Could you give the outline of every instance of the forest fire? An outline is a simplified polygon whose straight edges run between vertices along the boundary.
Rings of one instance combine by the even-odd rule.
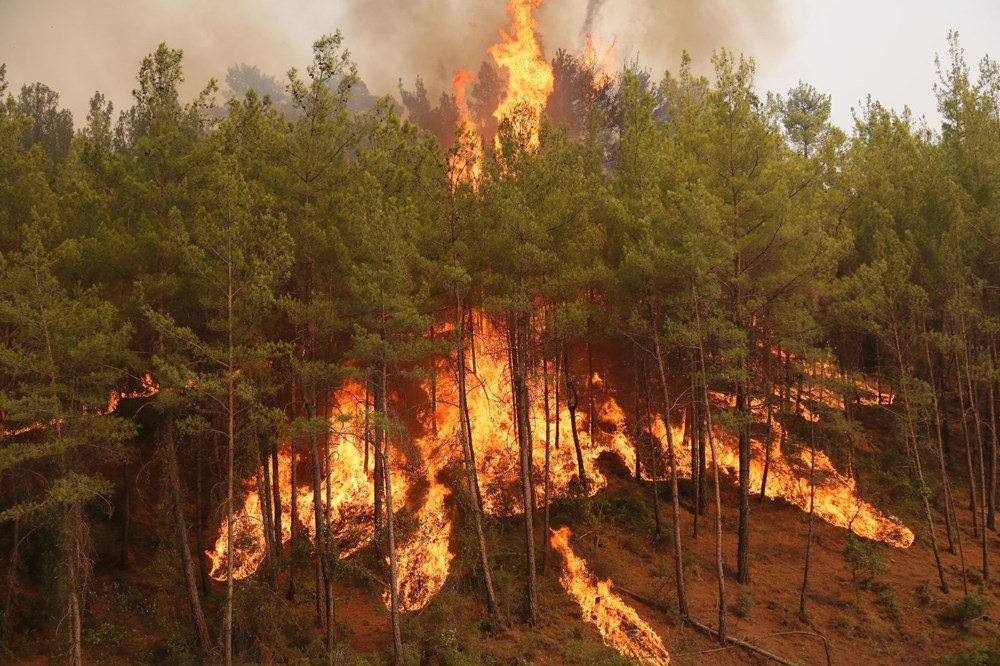
[[[469,182],[476,188],[482,173],[483,151],[482,140],[470,118],[466,97],[466,86],[475,82],[475,77],[464,69],[459,69],[451,80],[455,96],[455,103],[459,116],[457,127],[459,131],[458,144],[449,157],[449,175],[453,192],[461,182]]]
[[[594,78],[593,84],[595,88],[600,88],[610,83],[613,78],[612,64],[615,58],[616,40],[612,40],[611,44],[606,44],[600,35],[587,34],[583,60],[584,67],[592,73]]]
[[[500,121],[511,118],[519,118],[518,114],[527,112],[527,117],[519,117],[525,126],[516,128],[517,134],[524,138],[529,149],[538,147],[539,116],[554,85],[552,65],[544,58],[536,31],[537,23],[531,11],[541,5],[543,0],[509,0],[507,11],[512,20],[511,30],[501,28],[500,33],[503,41],[491,47],[489,52],[500,66],[508,70],[507,92],[493,115]]]
[[[453,522],[447,504],[453,490],[439,479],[448,465],[460,463],[458,389],[453,369],[439,362],[436,379],[436,410],[421,420],[422,436],[413,440],[420,462],[407,462],[396,447],[391,455],[395,511],[416,501],[414,516],[417,527],[397,548],[402,610],[415,611],[424,607],[445,584],[453,555],[449,547]],[[484,318],[477,322],[471,346],[475,348],[475,368],[469,368],[467,391],[472,438],[484,510],[493,516],[513,516],[524,511],[518,490],[518,457],[505,336]],[[331,490],[330,521],[342,557],[348,557],[373,540],[374,491],[372,470],[364,467],[366,391],[351,382],[333,396],[330,437],[332,456],[321,494],[325,498],[327,482]],[[857,496],[856,481],[839,473],[821,450],[816,452],[815,514],[828,523],[851,530],[854,534],[904,549],[913,543],[913,532]],[[548,437],[550,464],[550,498],[583,493],[569,412],[550,405],[548,420],[544,401],[538,394],[530,406],[533,475],[538,503],[544,502],[544,462]],[[596,462],[606,451],[618,455],[630,469],[635,467],[636,446],[627,428],[624,410],[610,395],[597,405],[595,440],[590,440],[583,415],[578,414],[577,433],[590,495],[602,490],[608,483]],[[809,511],[811,453],[804,449],[785,455],[774,446],[770,457],[766,495]],[[258,493],[249,492],[234,521],[234,576],[241,579],[255,572],[264,558],[263,518]],[[279,460],[283,543],[291,537],[290,509],[293,496],[305,535],[313,538],[313,491],[308,485],[291,488],[289,451],[282,451]],[[734,475],[738,467],[738,446],[734,436],[717,427],[715,434],[719,468]],[[666,479],[666,428],[662,417],[653,416],[653,434],[658,450],[658,478]],[[225,579],[225,540],[223,524],[211,556],[213,578]],[[764,450],[755,441],[750,473],[751,487],[759,490],[763,476]],[[676,446],[678,473],[691,477],[690,447]],[[685,440],[685,423],[671,424],[676,442]],[[772,423],[774,441],[780,440],[780,425]],[[257,487],[256,477],[245,484],[248,491]],[[431,392],[429,379],[422,388],[428,396]],[[562,444],[555,449],[556,429]],[[652,478],[647,464],[643,477]]]
[[[645,621],[612,590],[612,580],[598,580],[588,569],[584,560],[575,554],[569,544],[572,533],[568,526],[552,531],[551,545],[563,557],[563,570],[559,580],[563,588],[580,606],[583,618],[597,627],[605,643],[613,647],[623,655],[634,658],[644,665],[661,666],[670,663],[670,657],[661,639]]]
[[[462,419],[455,369],[439,360],[435,378],[422,385],[425,396],[435,395],[433,411],[418,419],[420,430],[409,443],[392,442],[389,465],[393,489],[393,512],[410,512],[413,527],[401,534],[395,549],[400,610],[411,612],[423,609],[446,584],[452,562],[453,494],[448,468],[462,464],[460,437]],[[614,453],[633,469],[638,457],[654,456],[656,478],[668,478],[665,441],[669,426],[675,442],[685,442],[685,424],[665,423],[662,416],[650,415],[644,454],[635,440],[643,426],[629,429],[623,409],[594,376],[603,398],[595,401],[595,424],[586,424],[586,412],[576,414],[576,423],[535,380],[528,409],[528,437],[535,496],[539,504],[570,495],[593,495],[608,485],[596,461],[605,453]],[[513,516],[524,512],[507,335],[479,316],[470,339],[466,396],[469,427],[483,511],[496,517]],[[372,440],[369,397],[364,387],[350,383],[334,395],[330,424],[330,458],[319,496],[331,498],[327,516],[341,557],[349,557],[375,540],[374,474],[367,461]],[[773,449],[768,466],[767,497],[783,499],[807,512],[811,494],[808,471],[814,462],[818,480],[814,495],[815,514],[829,523],[850,529],[856,534],[904,548],[913,542],[913,533],[891,516],[886,516],[858,497],[854,480],[838,473],[823,452],[800,451],[786,455]],[[515,136],[529,151],[538,148],[541,112],[553,88],[553,68],[543,57],[533,13],[543,0],[510,0],[507,9],[512,25],[499,31],[503,41],[488,49],[498,65],[507,71],[507,89],[493,115],[500,121],[512,121]],[[610,646],[647,664],[667,664],[670,658],[660,638],[611,589],[611,581],[598,581],[569,546],[571,532],[565,528],[552,533],[551,543],[563,556],[564,568],[559,581]],[[452,192],[465,182],[476,189],[483,173],[483,144],[467,106],[467,88],[476,78],[463,68],[451,79],[458,118],[458,141],[447,162]],[[246,484],[248,493],[234,520],[234,578],[244,578],[257,571],[265,555],[264,520],[256,477]],[[314,539],[314,488],[290,482],[292,464],[302,464],[290,449],[280,452],[277,473],[280,489],[282,545],[292,537],[291,508],[294,501],[302,533]],[[611,82],[615,45],[588,34],[581,63],[591,74],[595,90]],[[740,464],[735,436],[716,427],[717,465],[722,471],[735,472]],[[227,557],[223,524],[211,555],[213,579],[225,580]],[[751,460],[751,487],[761,488],[765,453],[758,443]],[[676,464],[680,475],[691,476],[690,447],[678,446]],[[780,425],[771,421],[775,442],[780,438]],[[643,465],[645,479],[652,479],[649,465]],[[541,367],[532,367],[531,375],[542,377]],[[386,605],[392,607],[389,590],[383,592]]]
[[[855,480],[838,472],[825,452],[817,450],[815,456],[817,482],[814,497],[814,514],[829,524],[851,530],[854,534],[899,548],[908,548],[914,541],[913,532],[892,515],[886,515],[858,496]],[[784,500],[804,511],[809,511],[811,493],[809,479],[812,455],[808,449],[802,448],[786,456],[775,443],[770,453],[765,494],[768,498]],[[635,448],[626,435],[624,411],[611,397],[600,408],[599,417],[614,428],[609,448],[623,458],[630,470],[635,468]],[[712,430],[716,441],[719,470],[736,476],[739,468],[739,453],[737,437],[721,428]],[[759,492],[763,481],[766,455],[762,444],[753,440],[750,464],[750,489]],[[690,478],[692,473],[691,449],[682,445],[676,449],[678,473],[681,477]],[[666,451],[666,428],[661,416],[653,416],[653,434],[661,450]],[[684,441],[685,429],[683,419],[679,425],[671,425],[675,442]],[[775,420],[772,424],[771,438],[774,443],[782,441],[780,424]],[[652,479],[648,467],[643,469],[643,478]],[[668,479],[669,473],[660,472],[657,478]],[[756,410],[758,418],[763,419],[762,408]],[[661,451],[657,456],[665,461],[667,455]],[[721,402],[727,398],[717,395]],[[665,470],[665,462],[658,467]]]

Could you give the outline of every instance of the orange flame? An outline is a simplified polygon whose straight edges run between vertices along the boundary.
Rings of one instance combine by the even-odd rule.
[[[446,583],[453,555],[449,548],[453,520],[446,506],[451,490],[438,479],[449,466],[460,465],[458,391],[455,371],[444,358],[436,362],[437,409],[421,423],[423,435],[413,441],[416,461],[403,456],[395,446],[391,452],[395,510],[414,505],[417,528],[396,547],[401,606],[410,612],[423,608]],[[519,481],[520,466],[512,407],[506,336],[486,319],[478,320],[470,345],[475,347],[475,363],[468,353],[467,397],[473,444],[485,512],[500,517],[523,512]],[[344,558],[371,542],[374,502],[372,473],[364,468],[364,390],[350,382],[334,395],[330,439],[333,455],[321,495],[325,498],[325,484],[331,484],[330,526]],[[903,549],[913,543],[913,533],[898,521],[858,497],[854,480],[837,472],[826,455],[816,451],[815,512],[822,520]],[[550,441],[550,497],[582,493],[568,410],[561,408],[557,419],[552,406],[547,422],[541,385],[533,387],[530,419],[533,471],[537,501],[544,501],[543,476],[547,427]],[[622,409],[612,396],[597,404],[595,441],[589,440],[584,413],[577,413],[577,431],[591,495],[608,485],[596,461],[606,451],[620,456],[631,469],[637,452]],[[260,566],[265,550],[260,500],[256,492],[249,492],[235,519],[234,571],[237,578],[248,576]],[[807,512],[809,505],[809,450],[785,455],[772,448],[767,497],[781,498]],[[283,543],[290,539],[290,508],[293,497],[306,534],[313,537],[313,493],[309,484],[293,489],[290,482],[291,454],[282,451],[279,467]],[[719,469],[733,473],[739,468],[737,437],[718,428],[714,430]],[[684,445],[685,424],[670,423],[674,439],[680,475],[691,474],[690,448]],[[667,477],[666,426],[662,417],[655,417],[652,426],[653,441],[658,442],[659,477]],[[213,577],[221,581],[226,574],[224,520],[211,556]],[[751,489],[759,489],[763,471],[763,445],[754,442],[750,477]],[[772,421],[772,440],[780,439],[780,423]],[[763,404],[753,406],[758,421],[762,420]],[[593,384],[603,391],[604,381],[595,374]],[[712,402],[729,401],[728,397],[716,394]],[[256,488],[255,478],[246,484],[248,492]],[[553,447],[557,429],[561,446]],[[430,395],[429,380],[423,389]]]
[[[594,88],[600,88],[611,82],[613,78],[612,69],[612,63],[615,58],[617,39],[613,39],[610,45],[606,45],[602,37],[598,35],[586,34],[586,45],[583,58],[585,68],[593,74],[593,84]]]
[[[833,525],[853,531],[856,535],[883,542],[898,548],[908,548],[914,541],[914,534],[894,516],[885,514],[858,496],[855,480],[838,472],[824,451],[816,451],[816,485],[814,511],[816,516]],[[810,500],[809,474],[811,455],[808,449],[803,448],[786,457],[776,445],[772,445],[765,495],[772,499],[782,499],[808,513]],[[602,419],[616,428],[608,447],[621,456],[630,468],[635,468],[635,449],[625,434],[623,410],[611,397],[601,408],[599,413]],[[717,426],[713,431],[719,470],[735,475],[739,468],[738,437]],[[689,447],[677,444],[684,441],[684,420],[678,425],[671,424],[679,475],[690,478],[692,462]],[[762,445],[754,440],[750,463],[750,492],[759,491],[763,477],[765,453]],[[668,478],[666,452],[666,427],[661,416],[653,420],[653,436],[660,444],[660,478]],[[772,441],[780,442],[781,426],[777,421],[772,421]],[[649,480],[649,469],[643,469],[643,476]],[[755,411],[760,412],[764,407],[759,406]]]
[[[463,68],[457,71],[453,77],[452,84],[455,94],[456,107],[459,113],[458,128],[460,132],[456,148],[449,158],[449,175],[453,192],[460,182],[472,182],[473,188],[477,187],[482,172],[483,150],[481,137],[475,132],[474,126],[471,122],[466,101],[466,85],[475,81],[475,77]]]
[[[528,117],[518,118],[518,132],[526,139],[526,148],[533,149],[538,147],[539,122],[541,111],[553,89],[554,81],[552,67],[543,57],[540,43],[536,33],[537,22],[531,11],[540,6],[543,0],[509,0],[507,11],[512,20],[511,30],[500,27],[501,42],[488,48],[498,65],[508,70],[508,81],[505,96],[493,114],[500,122],[507,118],[517,118],[517,113],[526,113]]]
[[[552,530],[551,544],[563,557],[563,570],[559,580],[564,589],[580,606],[583,618],[597,627],[605,643],[623,655],[637,660],[641,663],[656,666],[669,664],[670,657],[661,639],[646,622],[639,617],[635,610],[612,591],[612,582],[608,580],[600,581],[589,571],[584,560],[575,554],[569,544],[572,533],[568,527]]]

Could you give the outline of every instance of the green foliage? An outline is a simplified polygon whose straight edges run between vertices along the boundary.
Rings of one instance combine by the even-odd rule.
[[[844,557],[851,570],[855,588],[870,590],[878,577],[886,569],[882,556],[880,544],[860,538],[848,532]]]
[[[739,617],[745,619],[749,619],[751,612],[755,605],[755,601],[749,590],[744,586],[740,586],[734,603],[732,607],[732,612]]]
[[[1000,666],[1000,641],[995,639],[987,643],[976,643],[960,651],[942,658],[939,663],[949,666]]]
[[[968,594],[955,601],[948,604],[938,614],[938,619],[944,624],[964,629],[973,622],[982,618],[989,603],[984,597],[978,594]]]

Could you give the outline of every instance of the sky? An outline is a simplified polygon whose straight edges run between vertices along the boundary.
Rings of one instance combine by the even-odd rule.
[[[341,29],[362,77],[375,94],[396,93],[399,78],[409,89],[420,75],[434,94],[446,89],[454,71],[463,66],[473,71],[487,58],[486,48],[499,40],[498,27],[506,22],[505,0],[0,0],[0,63],[6,63],[8,84],[15,95],[23,84],[41,81],[61,94],[61,104],[72,111],[77,125],[83,124],[91,95],[99,89],[121,110],[129,106],[140,61],[161,42],[184,51],[185,93],[191,98],[213,75],[223,84],[227,67],[243,61],[282,79],[290,67],[305,68],[311,57],[311,43],[324,33]],[[869,95],[894,109],[908,108],[934,130],[940,123],[933,87],[936,81],[935,54],[947,55],[947,31],[957,30],[973,71],[985,53],[1000,60],[1000,3],[990,0],[953,0],[948,3],[886,0],[546,0],[536,12],[547,58],[560,48],[579,53],[583,43],[581,30],[590,14],[594,31],[615,42],[619,64],[635,57],[658,78],[667,68],[676,71],[682,48],[693,54],[695,72],[709,74],[711,51],[723,47],[755,58],[758,91],[785,93],[801,80],[832,96],[834,122],[849,131],[853,123],[851,111]]]

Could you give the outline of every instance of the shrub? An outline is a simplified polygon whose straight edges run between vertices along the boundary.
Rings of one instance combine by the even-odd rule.
[[[733,613],[739,617],[744,619],[748,619],[751,611],[755,603],[751,594],[746,587],[741,586],[737,594],[737,596],[732,608]]]
[[[973,621],[983,616],[987,603],[985,599],[976,593],[961,597],[956,601],[947,605],[938,615],[939,620],[944,624],[965,628]]]
[[[851,568],[852,578],[856,589],[870,590],[875,580],[884,570],[884,566],[878,544],[864,540],[849,532],[847,538],[845,553],[844,557]]]

